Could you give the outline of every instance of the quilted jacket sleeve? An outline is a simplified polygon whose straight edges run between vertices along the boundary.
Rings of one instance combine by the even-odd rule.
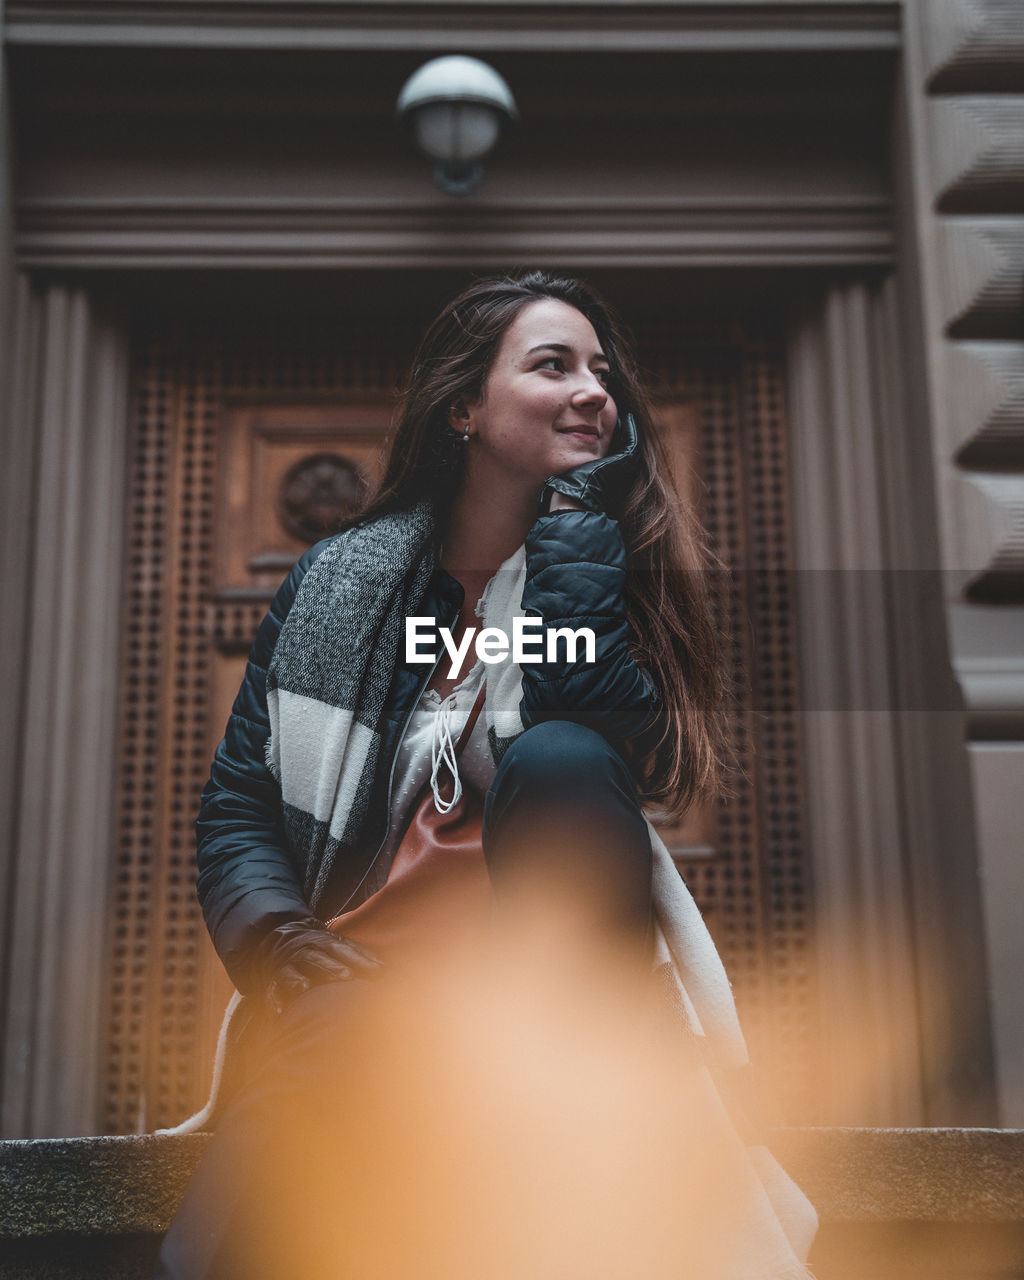
[[[578,646],[576,659],[570,661],[566,644],[559,642],[554,660],[523,664],[522,720],[527,727],[549,719],[567,719],[593,728],[628,758],[641,736],[654,725],[661,701],[650,675],[632,657],[625,605],[626,553],[618,522],[603,513],[562,509],[537,519],[525,540],[527,571],[522,603],[526,612],[543,618],[546,627],[590,628],[595,634],[595,662],[587,663],[583,646]]]
[[[197,892],[212,941],[234,984],[244,993],[247,988],[247,962],[256,943],[273,927],[287,921],[309,919],[310,911],[284,843],[280,786],[265,765],[265,747],[270,734],[266,694],[267,671],[277,639],[303,576],[321,548],[319,543],[299,560],[279,590],[259,628],[223,739],[217,748],[196,821],[198,878]]]

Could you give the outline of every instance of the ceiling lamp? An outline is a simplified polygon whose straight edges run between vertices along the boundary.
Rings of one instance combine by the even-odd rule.
[[[503,123],[517,119],[518,114],[512,94],[503,78],[486,63],[471,57],[452,55],[434,59],[421,66],[405,83],[397,100],[397,118],[410,122],[419,149],[435,162],[434,177],[439,187],[449,195],[467,195],[477,188],[483,176],[482,158],[495,146]]]

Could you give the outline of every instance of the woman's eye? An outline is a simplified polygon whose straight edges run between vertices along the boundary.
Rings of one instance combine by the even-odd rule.
[[[561,356],[544,357],[535,368],[563,372],[567,369],[565,362]],[[611,373],[609,369],[601,368],[592,369],[593,374],[605,387],[609,385],[611,378]]]

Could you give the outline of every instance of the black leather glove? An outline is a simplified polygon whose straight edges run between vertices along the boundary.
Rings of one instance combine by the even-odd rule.
[[[541,513],[548,513],[553,493],[557,492],[577,502],[585,509],[618,516],[638,472],[639,450],[637,429],[632,414],[626,414],[624,419],[620,418],[615,427],[608,452],[603,458],[587,461],[560,475],[551,476],[546,480],[541,500]]]
[[[311,919],[285,923],[270,931],[262,940],[256,949],[254,978],[256,989],[263,992],[266,1004],[277,1015],[295,996],[315,985],[328,982],[348,980],[356,976],[368,977],[382,964],[373,953],[353,940],[332,933],[317,922]]]

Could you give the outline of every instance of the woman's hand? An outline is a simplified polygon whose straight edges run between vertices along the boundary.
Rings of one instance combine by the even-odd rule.
[[[551,719],[567,719],[598,731],[621,755],[655,721],[660,701],[655,685],[635,659],[625,597],[628,563],[622,532],[616,520],[604,513],[564,510],[555,520],[548,516],[537,520],[526,537],[526,578],[522,598],[523,612],[541,618],[547,628],[589,628],[594,634],[594,661],[586,661],[563,643],[542,660],[522,665],[523,695],[519,710],[525,728]]]
[[[314,920],[288,922],[272,930],[259,945],[256,958],[256,987],[263,990],[266,1005],[278,1015],[297,995],[315,985],[370,976],[381,966],[381,962],[371,951],[352,940],[332,933]]]
[[[561,475],[550,476],[545,483],[541,501],[542,512],[564,509],[587,510],[601,512],[617,517],[639,471],[639,445],[637,429],[632,414],[626,414],[617,424],[613,433],[608,452],[605,456],[582,463]],[[569,506],[556,505],[557,494],[569,500]]]

